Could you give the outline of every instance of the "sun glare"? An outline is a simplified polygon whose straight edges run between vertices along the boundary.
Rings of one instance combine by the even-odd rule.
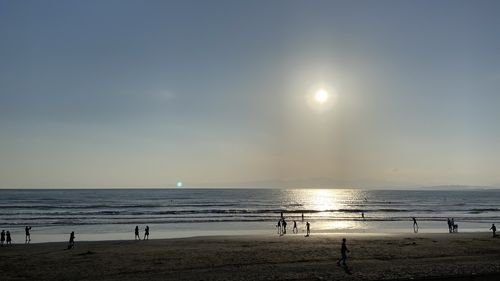
[[[336,209],[338,208],[338,204],[336,196],[336,190],[322,189],[313,189],[315,190],[310,190],[309,197],[310,195],[310,199],[314,206],[313,209],[323,210],[321,211]]]
[[[315,101],[321,104],[325,103],[327,101],[328,97],[328,92],[323,89],[321,89],[317,91],[314,96]]]
[[[315,111],[321,113],[329,111],[337,103],[338,95],[335,88],[330,85],[324,83],[313,85],[308,89],[306,96],[305,94],[306,101],[309,107]]]

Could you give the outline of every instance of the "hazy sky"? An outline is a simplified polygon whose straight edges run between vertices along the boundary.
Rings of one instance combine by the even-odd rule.
[[[96,187],[173,186],[178,179],[188,186],[285,186],[289,187],[410,186],[451,184],[500,186],[500,1],[157,1],[0,1],[0,187]],[[326,104],[311,103],[309,96],[321,87],[331,93]]]

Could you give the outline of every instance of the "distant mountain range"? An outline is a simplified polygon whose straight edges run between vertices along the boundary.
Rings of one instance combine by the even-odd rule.
[[[288,180],[279,180],[273,179],[256,181],[238,182],[213,183],[209,184],[201,184],[190,186],[193,187],[215,187],[234,188],[335,188],[339,189],[344,188],[377,189],[402,189],[425,190],[472,190],[495,189],[500,188],[495,186],[484,186],[462,185],[452,184],[454,185],[416,185],[400,183],[374,181],[366,180],[346,181],[336,180],[329,178],[308,178],[310,179]]]

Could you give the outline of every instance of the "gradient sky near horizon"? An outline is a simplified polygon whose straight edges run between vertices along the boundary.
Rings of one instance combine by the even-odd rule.
[[[173,186],[180,179],[188,186],[373,187],[440,185],[477,185],[500,186],[500,5],[499,1],[118,1],[0,1],[0,187],[128,187]],[[308,97],[322,87],[332,94],[326,105],[311,104]]]

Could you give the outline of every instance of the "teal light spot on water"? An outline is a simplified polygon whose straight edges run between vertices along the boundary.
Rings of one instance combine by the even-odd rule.
[[[176,184],[176,187],[183,187],[183,183],[180,181],[179,180]]]

